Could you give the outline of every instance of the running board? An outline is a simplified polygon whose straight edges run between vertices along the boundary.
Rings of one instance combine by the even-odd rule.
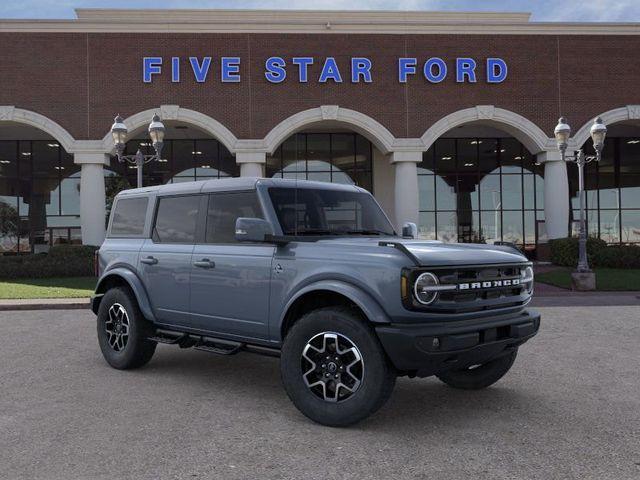
[[[280,357],[280,350],[274,348],[258,345],[254,345],[236,341],[199,335],[161,329],[157,329],[155,335],[148,337],[149,340],[165,344],[178,345],[182,348],[188,348],[193,347],[194,349],[222,355],[233,355],[243,351],[276,357]]]

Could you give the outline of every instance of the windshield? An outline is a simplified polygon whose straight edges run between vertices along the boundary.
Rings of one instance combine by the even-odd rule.
[[[284,235],[395,235],[393,228],[380,208],[370,194],[354,191],[348,191],[314,188],[269,188],[269,194]]]

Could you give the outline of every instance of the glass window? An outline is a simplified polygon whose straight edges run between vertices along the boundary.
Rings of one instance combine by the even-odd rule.
[[[240,192],[234,193],[214,194],[209,196],[206,226],[206,243],[236,243],[235,228],[237,218],[243,217],[250,218],[263,218],[256,192]]]
[[[148,202],[148,198],[143,197],[137,198],[123,198],[117,200],[113,213],[113,218],[111,226],[110,234],[115,236],[120,235],[128,236],[141,235],[143,232],[147,207]]]
[[[419,211],[431,210],[435,210],[435,192],[434,175],[418,175],[419,199]]]
[[[393,235],[394,231],[383,212],[372,197],[368,194],[347,190],[326,190],[306,188],[270,188],[269,193],[284,235],[377,235],[381,234]]]
[[[626,243],[640,243],[640,210],[628,210],[626,211],[622,211],[621,223],[622,233],[622,241]]]
[[[435,145],[435,165],[437,175],[456,174],[456,139],[439,139]],[[473,141],[469,139],[465,139],[466,143]],[[469,148],[473,148],[470,145]]]
[[[188,195],[188,196],[166,197],[160,198],[157,211],[155,225],[153,231],[153,237],[154,241],[162,243],[194,243],[195,239],[198,211],[201,195]]]
[[[13,141],[0,141],[0,177],[18,177],[18,161],[17,157],[18,153],[17,147],[17,142]]]
[[[420,212],[419,217],[419,223],[418,234],[419,238],[431,240],[436,240],[435,212]]]
[[[173,153],[171,169],[172,169],[172,176],[184,177],[186,176],[195,178],[194,157],[200,158],[198,157],[202,156],[197,153],[201,150],[196,150],[195,143],[193,140],[173,140]]]

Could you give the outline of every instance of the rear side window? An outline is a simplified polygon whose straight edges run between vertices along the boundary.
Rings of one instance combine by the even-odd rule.
[[[122,235],[129,236],[142,235],[144,228],[148,199],[147,197],[139,197],[137,198],[127,198],[119,199],[116,203],[113,215],[110,234],[114,236]]]
[[[217,194],[210,195],[208,205],[206,228],[206,243],[235,243],[235,225],[237,218],[241,217],[256,218],[263,218],[263,216],[256,193],[254,190],[253,192],[244,192]]]
[[[196,229],[199,206],[201,195],[191,195],[189,196],[167,197],[159,199],[155,225],[153,232],[153,241],[163,243],[195,243]]]

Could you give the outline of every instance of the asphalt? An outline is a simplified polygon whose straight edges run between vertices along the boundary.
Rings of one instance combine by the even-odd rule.
[[[592,307],[544,308],[541,334],[523,347],[511,372],[497,385],[480,392],[456,391],[431,378],[419,380],[400,379],[391,400],[378,414],[350,429],[333,429],[313,424],[295,410],[281,387],[277,359],[248,354],[226,357],[162,345],[147,368],[128,372],[114,371],[103,362],[96,342],[94,317],[88,310],[62,311],[0,312],[0,479],[181,479],[185,478],[242,479],[447,479],[452,478],[513,479],[639,479],[640,471],[640,307]]]

